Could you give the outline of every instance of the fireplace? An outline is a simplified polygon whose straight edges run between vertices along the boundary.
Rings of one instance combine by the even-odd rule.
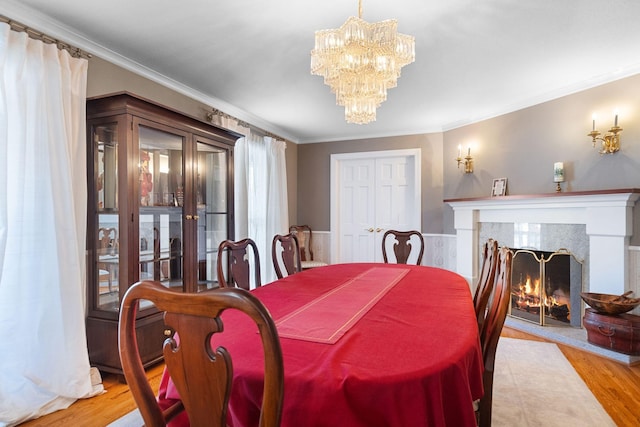
[[[583,287],[582,262],[567,250],[559,250],[554,252],[524,249],[511,249],[513,255],[510,315],[524,320],[542,325],[565,326],[580,326],[582,315],[580,293]]]
[[[468,279],[471,289],[478,279],[482,245],[488,237],[496,238],[501,245],[516,248],[535,248],[540,250],[555,251],[559,248],[566,248],[583,261],[583,291],[621,295],[630,289],[639,294],[640,255],[629,256],[629,243],[639,216],[640,202],[640,189],[619,189],[617,190],[550,193],[537,195],[520,195],[444,200],[454,210],[454,226],[456,230],[456,271]],[[606,350],[588,343],[585,329],[571,327],[543,326],[509,316],[507,322],[518,329],[575,347],[586,348],[623,363],[638,363],[638,358]],[[541,224],[541,238],[540,245],[530,242],[515,241],[516,223]],[[581,316],[575,316],[577,306],[585,307],[584,302],[573,300],[580,297],[577,293],[572,295],[573,322]],[[496,225],[507,223],[504,227]],[[581,242],[575,243],[577,237]]]
[[[640,196],[640,189],[617,189],[534,195],[521,195],[444,200],[454,209],[454,224],[456,231],[456,271],[473,283],[477,281],[479,250],[484,239],[479,235],[480,224],[511,223],[511,230],[514,223],[535,223],[549,225],[581,225],[585,228],[586,250],[582,253],[578,253],[569,245],[570,250],[585,260],[584,275],[584,291],[614,294],[622,294],[628,289],[629,261],[628,251],[629,239],[632,234],[633,208]],[[512,247],[521,247],[507,238],[490,234],[502,244]],[[558,242],[549,247],[540,247],[544,250],[554,250],[561,247],[568,247]],[[567,238],[573,238],[570,233]]]

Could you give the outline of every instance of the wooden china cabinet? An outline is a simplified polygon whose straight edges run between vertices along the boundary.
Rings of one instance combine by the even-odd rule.
[[[133,283],[146,279],[159,280],[168,287],[185,292],[194,292],[217,287],[216,263],[218,246],[221,241],[233,237],[233,147],[239,135],[184,115],[131,94],[124,92],[87,100],[88,166],[87,274],[88,282],[87,337],[91,364],[106,372],[122,374],[118,350],[118,322],[120,303],[124,294]],[[148,366],[162,359],[161,344],[170,332],[165,328],[161,314],[148,302],[140,305],[137,334],[144,365]]]

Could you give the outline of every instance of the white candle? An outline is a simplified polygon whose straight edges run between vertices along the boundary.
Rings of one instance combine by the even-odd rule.
[[[558,162],[554,163],[554,182],[564,182],[564,167],[563,162]]]
[[[596,128],[595,127],[595,122],[596,116],[595,112],[592,116],[592,129],[594,132]]]
[[[468,157],[470,157],[470,147],[468,147]]]
[[[618,125],[618,111],[616,110],[613,112],[615,113],[614,126],[617,127]]]
[[[456,157],[461,158],[461,143],[458,147],[458,156]]]

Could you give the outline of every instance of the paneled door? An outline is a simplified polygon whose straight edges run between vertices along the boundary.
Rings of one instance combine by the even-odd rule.
[[[331,208],[332,262],[382,262],[381,238],[387,229],[412,230],[421,230],[420,149],[331,155]]]

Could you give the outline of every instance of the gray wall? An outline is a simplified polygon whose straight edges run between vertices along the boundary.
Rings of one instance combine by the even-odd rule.
[[[640,98],[640,75],[612,83],[444,133],[445,158],[455,158],[458,144],[465,145],[470,142],[476,147],[471,150],[475,161],[475,173],[466,175],[459,172],[452,160],[444,163],[445,198],[489,196],[493,178],[508,177],[508,194],[529,194],[554,192],[553,173],[553,162],[564,161],[567,181],[562,186],[564,191],[581,191],[636,187],[640,187],[640,120],[638,106]],[[620,109],[619,124],[624,130],[621,135],[621,151],[612,155],[600,155],[592,146],[592,140],[586,135],[592,129],[592,112],[598,112],[597,127],[603,133],[613,125],[613,111],[616,107]]]
[[[99,96],[124,91],[137,95],[204,121],[206,112],[211,110],[210,106],[206,105],[132,72],[97,57],[92,57],[89,61],[87,81],[87,97]]]
[[[309,144],[298,145],[298,222],[309,224],[313,230],[330,230],[330,154],[421,148],[421,159],[422,217],[422,231],[426,233],[442,233],[443,207],[442,134],[415,135]]]
[[[508,114],[453,130],[444,133],[444,198],[478,197],[489,196],[493,179],[504,177],[508,179],[508,194],[519,195],[550,193],[556,192],[553,180],[553,163],[561,161],[565,166],[565,181],[562,185],[562,191],[582,191],[640,187],[640,74],[628,78],[577,93]],[[613,110],[619,109],[619,126],[624,129],[621,135],[621,151],[611,155],[601,155],[592,146],[592,140],[586,135],[592,130],[592,113],[597,113],[596,125],[602,134],[613,125]],[[465,174],[458,170],[454,161],[459,144],[471,144],[475,167],[474,174]],[[633,245],[640,243],[640,207],[635,212]],[[444,209],[445,215],[445,231],[453,232],[453,213],[447,205]]]

